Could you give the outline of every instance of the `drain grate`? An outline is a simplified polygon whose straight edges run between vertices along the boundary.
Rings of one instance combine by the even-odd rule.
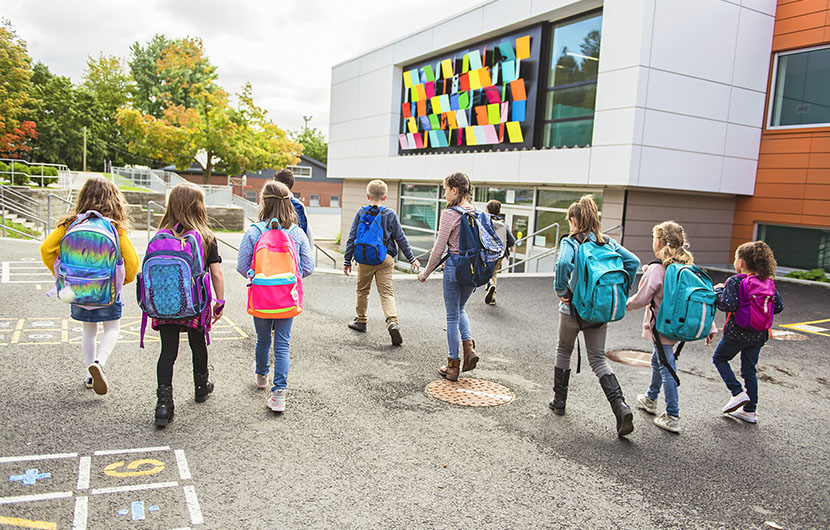
[[[503,385],[490,381],[471,378],[461,378],[456,382],[441,379],[431,382],[426,386],[425,391],[428,396],[450,403],[466,406],[477,407],[499,406],[509,403],[515,397],[511,390]]]
[[[777,340],[796,341],[805,341],[809,338],[805,335],[790,331],[776,330],[772,330],[772,338]]]
[[[613,350],[606,352],[606,357],[611,360],[619,363],[643,367],[651,367],[651,352],[641,350],[623,349],[618,350]]]

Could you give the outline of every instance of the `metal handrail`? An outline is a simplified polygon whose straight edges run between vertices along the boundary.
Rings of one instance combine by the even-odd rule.
[[[44,228],[42,235],[44,238],[47,231],[47,222],[39,218],[39,212],[35,209],[38,205],[38,202],[17,192],[6,185],[0,184],[0,216],[2,216],[2,234],[4,237],[7,229],[32,239],[37,239],[38,237],[17,230],[6,225],[6,218],[7,212],[19,215],[36,224],[42,224]],[[27,201],[35,205],[35,208],[24,204],[19,201]],[[7,196],[16,197],[16,200],[7,197]]]
[[[72,206],[72,202],[57,195],[51,193],[47,195],[47,211],[46,222],[51,224],[51,221],[56,220],[51,215],[51,201],[52,197],[54,197],[68,205],[67,210]]]
[[[27,161],[19,159],[0,158],[0,161],[9,162],[11,163],[9,171],[0,172],[2,173],[11,175],[11,184],[14,184],[14,163],[24,164],[28,167],[35,167],[40,166],[41,170],[41,175],[30,175],[27,173],[27,177],[41,179],[41,188],[44,178],[58,178],[60,188],[67,187],[66,177],[70,172],[69,168],[64,164],[38,163],[31,163]],[[43,167],[54,167],[57,169],[58,173],[57,177],[53,176],[47,176],[43,174]]]
[[[248,219],[254,221],[254,222],[258,221],[258,205],[244,198],[234,194],[232,197],[232,204],[233,204],[242,208],[245,215]]]
[[[535,260],[557,253],[559,249],[558,243],[556,246],[541,253],[533,256],[530,256],[524,259],[519,261],[515,261],[511,264],[505,267],[501,268],[498,272],[505,271],[533,260]]]
[[[315,261],[319,261],[318,257],[318,253],[321,252],[328,258],[332,260],[333,264],[333,268],[337,269],[337,263],[336,258],[335,258],[326,252],[326,250],[322,248],[315,242],[314,244],[315,250]]]

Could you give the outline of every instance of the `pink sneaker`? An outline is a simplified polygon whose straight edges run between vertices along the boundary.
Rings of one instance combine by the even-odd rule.
[[[255,383],[258,389],[265,389],[267,386],[267,375],[265,375],[255,374]]]

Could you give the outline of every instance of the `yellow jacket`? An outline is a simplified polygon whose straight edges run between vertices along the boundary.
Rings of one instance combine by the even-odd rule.
[[[54,276],[53,265],[59,253],[60,242],[66,233],[67,226],[59,226],[45,239],[40,248],[41,257],[44,264]],[[118,228],[121,255],[124,262],[125,272],[125,284],[131,283],[134,280],[138,270],[138,256],[126,233]]]

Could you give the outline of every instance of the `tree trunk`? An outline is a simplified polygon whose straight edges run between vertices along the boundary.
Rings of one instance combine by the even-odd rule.
[[[212,170],[213,164],[212,159],[213,155],[209,152],[207,155],[207,160],[206,165],[203,172],[204,185],[209,185],[211,174],[212,176]]]

